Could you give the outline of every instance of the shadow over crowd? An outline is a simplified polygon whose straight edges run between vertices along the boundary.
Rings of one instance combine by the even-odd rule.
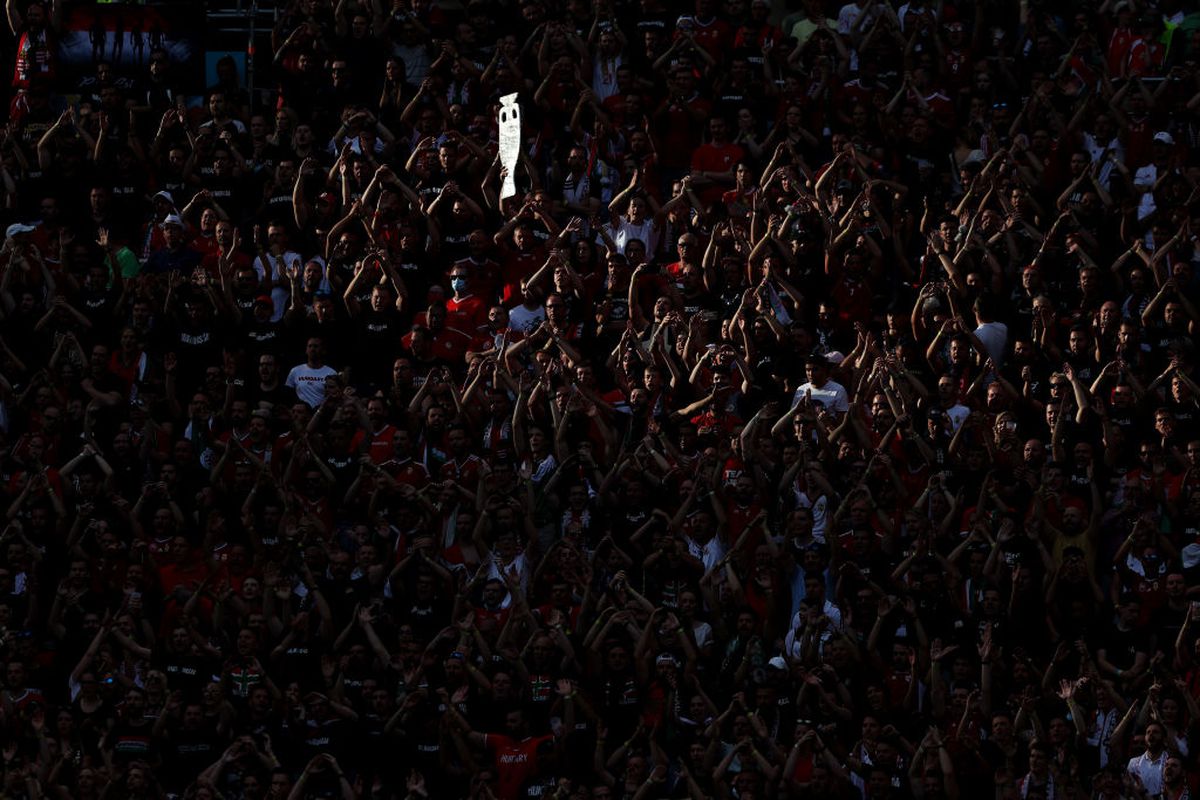
[[[126,48],[93,31],[94,65],[80,81],[61,62],[63,0],[6,0],[11,89],[2,133],[0,284],[0,798],[30,800],[334,798],[632,800],[724,798],[1184,800],[1200,790],[1200,380],[1194,334],[1200,322],[1200,11],[1196,0],[861,0],[772,8],[766,0],[394,0],[299,0],[283,8],[248,88],[236,61],[225,57],[206,91],[199,63],[173,63],[162,46]],[[497,156],[499,98],[513,92],[522,107],[521,155],[510,173]]]

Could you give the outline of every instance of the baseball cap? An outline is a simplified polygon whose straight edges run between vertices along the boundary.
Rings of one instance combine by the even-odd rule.
[[[775,656],[768,661],[768,666],[778,670],[787,671],[788,667],[784,658],[780,656]]]
[[[1153,138],[1153,142],[1157,143],[1161,143],[1172,147],[1175,143],[1173,136],[1169,132],[1163,131],[1158,131]]]
[[[163,190],[156,193],[153,197],[154,200],[162,199],[173,207],[176,204],[170,192]]]
[[[160,228],[165,228],[171,225],[175,225],[181,228],[185,226],[180,216],[176,214],[170,214],[165,217],[162,223],[160,223]]]
[[[263,304],[273,306],[273,300],[269,295],[263,294],[255,297],[254,302],[256,304]]]

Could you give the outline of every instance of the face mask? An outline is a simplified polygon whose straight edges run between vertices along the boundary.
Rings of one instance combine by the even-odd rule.
[[[461,292],[465,290],[467,283],[466,279],[460,277],[456,277],[451,280],[451,286],[455,292]]]

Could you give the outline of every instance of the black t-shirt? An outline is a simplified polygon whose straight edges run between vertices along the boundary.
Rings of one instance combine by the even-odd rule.
[[[243,221],[246,209],[246,199],[242,181],[232,176],[218,176],[214,174],[203,177],[203,186],[210,192],[212,199],[220,205],[235,223]]]
[[[311,638],[297,639],[289,643],[272,666],[278,670],[278,677],[288,682],[296,681],[303,688],[320,687],[322,678],[320,655],[323,650],[320,644]]]
[[[164,785],[169,791],[181,792],[206,768],[216,761],[223,748],[214,732],[202,730],[177,730],[163,746],[163,764],[166,769],[162,770]]]
[[[170,348],[177,356],[178,385],[182,391],[191,391],[201,383],[206,368],[210,365],[219,364],[223,339],[220,331],[216,325],[210,322],[191,323],[187,321],[183,321],[174,327],[169,336]]]
[[[248,384],[247,395],[252,408],[259,408],[261,403],[270,403],[272,407],[282,405],[290,409],[298,400],[295,390],[287,386],[281,381],[272,389],[263,389],[257,381]]]
[[[353,379],[356,384],[366,382],[381,385],[390,382],[392,364],[400,349],[400,341],[405,332],[402,328],[400,315],[393,307],[382,311],[366,308],[362,310],[354,321],[356,330],[355,347],[351,363],[353,367]]]
[[[413,626],[415,635],[420,639],[430,639],[449,622],[450,609],[447,604],[436,599],[425,601],[415,598],[404,598],[398,602],[400,620]]]
[[[186,699],[198,697],[203,687],[211,680],[215,665],[198,655],[166,652],[158,660],[158,669],[165,674],[169,689],[182,691]]]
[[[1136,627],[1128,631],[1122,631],[1114,625],[1106,637],[1103,644],[1107,661],[1114,666],[1125,671],[1134,665],[1138,653],[1149,653],[1149,631]]]
[[[257,363],[258,356],[265,354],[271,354],[278,357],[284,352],[286,343],[286,333],[281,322],[277,321],[260,322],[252,316],[243,316],[243,321],[240,332],[239,339],[244,345],[248,356],[247,361],[251,363]]]

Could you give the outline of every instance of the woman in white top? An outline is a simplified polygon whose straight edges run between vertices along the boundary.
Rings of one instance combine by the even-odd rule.
[[[645,192],[641,184],[640,171],[635,169],[632,173],[629,185],[613,199],[609,206],[611,223],[607,230],[598,231],[609,247],[624,255],[626,246],[630,241],[639,240],[645,244],[647,253],[652,255],[657,253],[664,220],[671,210],[684,202],[690,189],[690,178],[686,177],[680,181],[681,191],[665,205],[659,207],[651,195]]]

